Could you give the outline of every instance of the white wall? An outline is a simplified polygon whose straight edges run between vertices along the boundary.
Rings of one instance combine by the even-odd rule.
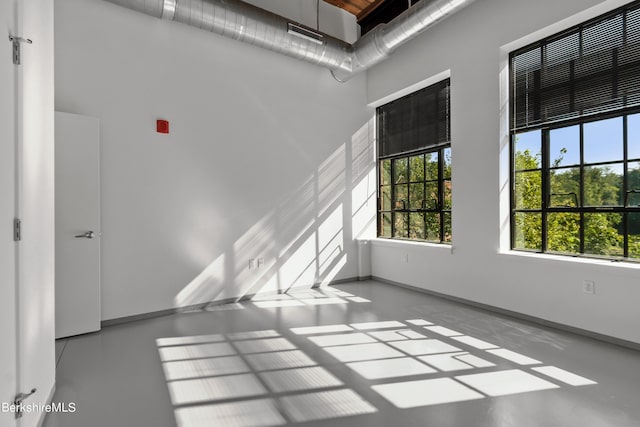
[[[357,276],[355,234],[365,226],[353,223],[352,189],[370,172],[372,154],[369,139],[371,110],[367,110],[364,75],[344,85],[336,82],[327,70],[176,23],[158,20],[99,0],[56,0],[56,110],[99,117],[102,125],[102,304],[103,320],[293,286],[302,286]],[[169,119],[171,135],[155,134],[155,119]],[[249,258],[264,257],[265,267],[248,271]]]
[[[624,1],[572,0],[542,0],[533,2],[522,0],[478,0],[470,6],[406,45],[368,73],[368,102],[373,103],[402,89],[446,70],[450,70],[452,95],[453,217],[454,249],[429,245],[401,244],[377,241],[372,244],[372,274],[379,277],[483,303],[635,342],[640,342],[640,313],[637,303],[640,298],[640,266],[618,263],[585,261],[564,257],[518,255],[509,252],[508,157],[508,132],[506,115],[506,59],[509,51],[620,5]],[[586,279],[596,280],[597,295],[582,294],[582,282]],[[409,264],[403,262],[404,253],[409,253]]]

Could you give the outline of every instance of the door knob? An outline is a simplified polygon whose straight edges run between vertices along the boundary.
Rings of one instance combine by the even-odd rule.
[[[84,233],[79,235],[76,235],[75,238],[82,238],[93,239],[94,237],[94,232],[92,231],[88,231]]]

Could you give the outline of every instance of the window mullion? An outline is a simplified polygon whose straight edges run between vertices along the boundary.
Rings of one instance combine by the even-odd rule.
[[[541,215],[541,252],[547,252],[547,212],[549,197],[550,186],[549,171],[549,129],[544,129],[541,133],[542,138],[541,145],[542,156],[541,157],[541,187],[542,185],[541,191],[542,195],[541,206],[542,210]]]
[[[377,180],[377,187],[378,191],[377,198],[377,230],[378,236],[383,235],[383,207],[382,201],[383,195],[383,189],[381,175],[383,172],[382,161],[379,160],[377,164],[378,169]]]
[[[624,212],[622,216],[623,225],[622,223],[623,231],[623,258],[629,258],[629,218],[626,193],[629,188],[628,183],[628,128],[627,130],[628,122],[628,116],[623,116],[623,181],[621,195],[623,199],[622,203]]]
[[[423,164],[423,199],[421,202],[421,207],[423,210],[422,216],[423,222],[423,239],[427,239],[427,220],[426,205],[423,204],[426,200],[427,190],[426,182],[427,174],[427,169],[426,154],[424,154],[422,158]]]
[[[585,193],[585,179],[584,152],[584,124],[580,124],[580,133],[579,131],[580,139],[580,195],[578,200],[579,204],[577,207],[579,210],[580,219],[579,240],[579,254],[585,254],[585,249],[584,245],[585,241],[585,222],[584,215]]]
[[[395,161],[391,160],[390,163],[390,185],[391,183],[390,193],[391,201],[390,199],[391,207],[391,238],[395,237],[396,208],[395,210],[396,197],[395,192],[396,194],[395,171]]]
[[[410,239],[411,228],[410,225],[410,211],[409,209],[405,212],[406,230],[407,228],[406,235],[407,239]]]
[[[411,157],[407,157],[406,165],[406,189],[407,199],[404,206],[407,211],[405,214],[406,228],[406,237],[411,240],[411,222],[410,224],[411,217],[410,213],[411,209],[411,163]]]
[[[510,193],[510,248],[512,251],[515,247],[515,237],[516,239],[515,230],[516,226],[515,219],[515,159],[515,145],[514,147],[515,136],[512,131],[510,135],[509,145],[509,149],[510,161],[509,165]],[[512,98],[513,90],[509,97]]]
[[[443,174],[443,162],[442,160],[443,150],[437,150],[438,155],[437,182],[437,192],[438,190],[437,199],[437,204],[436,209],[439,220],[439,228],[438,226],[439,239],[442,243],[443,239],[443,214],[442,216],[443,208],[443,184],[442,180]]]
[[[405,222],[406,231],[404,237],[408,239],[410,238],[410,226],[409,222],[411,205],[410,207],[410,195],[409,193],[411,185],[410,184],[410,164],[409,166],[410,160],[408,156],[406,159],[406,179],[404,184],[405,188],[406,199],[404,199],[403,208],[404,209],[403,214]]]

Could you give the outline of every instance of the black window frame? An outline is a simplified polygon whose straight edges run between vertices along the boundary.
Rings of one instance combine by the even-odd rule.
[[[636,102],[628,103],[624,96],[619,106],[614,108],[609,105],[599,110],[572,112],[563,117],[545,120],[541,105],[540,74],[534,72],[532,84],[535,88],[528,94],[527,107],[533,106],[532,111],[527,110],[522,119],[522,111],[516,111],[514,72],[513,68],[510,72],[510,200],[510,222],[511,226],[510,247],[513,250],[630,262],[640,262],[640,255],[629,256],[631,219],[633,214],[635,228],[640,220],[640,205],[635,206],[629,205],[629,199],[640,191],[629,186],[629,165],[640,163],[640,157],[629,158],[629,146],[628,117],[640,114],[640,105]],[[585,126],[616,118],[622,120],[622,157],[614,160],[598,161],[585,161]],[[594,167],[603,167],[622,166],[622,172],[617,205],[589,206],[585,197],[586,169]],[[621,254],[594,254],[586,250],[586,218],[596,218],[595,214],[611,214],[620,216],[618,231],[622,236]],[[635,1],[610,12],[510,53],[509,60],[512,67],[516,56],[540,48],[541,62],[544,61],[543,47],[568,35],[582,34],[583,29],[611,19],[623,14],[625,44],[627,35],[627,12],[632,10],[637,13],[640,1]],[[557,213],[574,214],[578,225],[578,251],[555,252],[549,248],[549,216]],[[579,162],[564,166],[553,165],[551,149],[551,132],[576,126],[578,127],[579,143]],[[516,169],[516,140],[519,135],[540,131],[540,156],[538,168]],[[518,174],[539,173],[541,184],[540,208],[517,207]],[[540,235],[539,248],[518,247],[518,213],[523,219],[526,214],[539,215]],[[552,193],[552,181],[555,171],[579,169],[578,191],[560,194]],[[616,47],[612,50],[611,69],[603,72],[611,80],[612,98],[618,94],[618,73],[624,70],[617,63],[617,51]],[[575,86],[568,88],[571,108],[574,108]],[[575,62],[571,59],[569,67],[573,84]],[[553,202],[554,197],[565,198],[564,207]],[[634,36],[640,40],[640,29],[638,34]]]
[[[422,148],[390,153],[383,154],[383,135],[381,110],[382,106],[377,108],[378,158],[377,236],[384,239],[417,241],[433,243],[452,244],[451,224],[452,219],[452,195],[450,121],[450,102],[449,98],[450,78],[444,80],[399,99],[401,101],[422,91],[436,91],[446,87],[446,129],[438,129],[445,125],[441,119],[425,118],[435,127],[433,140],[425,142]],[[422,178],[411,181],[411,160],[422,156]],[[396,165],[402,160],[406,160],[406,181],[396,182]],[[420,218],[422,215],[422,236],[412,237],[412,218]],[[422,198],[418,207],[412,202],[412,187],[422,185]],[[431,236],[428,230],[435,231],[426,226],[434,219],[438,220],[437,235]],[[406,233],[398,234],[397,221],[400,217],[404,218]],[[429,165],[436,166],[437,176],[428,176]],[[400,187],[406,187],[405,195],[406,199],[400,199],[397,194]],[[430,189],[437,188],[437,196],[426,199]],[[385,217],[391,222],[389,234],[385,234]],[[384,179],[386,161],[390,178],[388,184]],[[443,102],[436,95],[434,102]],[[385,202],[384,194],[388,194],[389,200]],[[437,162],[432,160],[434,154],[437,155]]]

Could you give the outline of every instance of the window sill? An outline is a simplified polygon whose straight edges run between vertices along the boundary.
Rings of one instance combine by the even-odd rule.
[[[417,241],[403,240],[390,239],[380,238],[371,238],[373,239],[368,239],[372,245],[379,246],[402,248],[412,247],[427,248],[432,248],[445,251],[444,250],[452,252],[453,248],[453,245],[448,243],[434,243]]]
[[[574,263],[609,267],[636,270],[640,270],[640,263],[621,261],[615,261],[604,259],[591,258],[549,254],[513,250],[499,251],[498,256],[513,257],[519,257],[553,261]]]

